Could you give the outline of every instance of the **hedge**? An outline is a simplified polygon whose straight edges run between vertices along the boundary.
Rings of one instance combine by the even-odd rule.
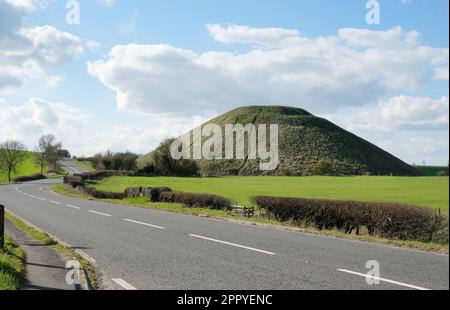
[[[354,230],[358,234],[364,226],[369,234],[387,238],[403,240],[433,241],[440,243],[448,243],[448,222],[448,216],[438,215],[435,210],[423,207],[410,205],[389,203],[310,199],[279,197],[257,196],[252,199],[259,207],[266,210],[280,221],[290,221],[306,227],[313,225],[319,229],[337,229],[350,235]]]
[[[231,210],[231,203],[229,199],[220,196],[207,194],[188,193],[182,192],[161,192],[160,195],[160,201],[170,203],[178,203],[182,204],[187,207],[194,208],[204,208],[218,210]]]
[[[93,196],[94,198],[101,199],[123,199],[125,198],[125,194],[123,193],[111,192],[103,191],[91,188],[82,188],[82,191],[86,194]]]
[[[18,182],[26,182],[39,180],[48,178],[44,175],[39,173],[37,173],[30,176],[22,176],[16,177],[12,180],[17,183]]]

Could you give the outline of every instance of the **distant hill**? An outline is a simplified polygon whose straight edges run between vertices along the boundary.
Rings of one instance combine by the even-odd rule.
[[[449,176],[449,167],[447,166],[413,166],[427,176]]]
[[[374,145],[322,118],[317,117],[302,109],[290,107],[274,106],[250,106],[236,109],[207,122],[217,124],[224,128],[225,124],[278,124],[279,128],[279,149],[280,163],[275,171],[260,171],[259,166],[259,160],[201,160],[197,161],[202,176],[249,175],[286,175],[305,176],[314,175],[319,161],[326,161],[329,166],[327,174],[336,175],[361,175],[365,174],[380,175],[413,176],[424,175],[420,171]],[[141,167],[151,163],[153,154],[150,153],[139,158],[138,162]]]

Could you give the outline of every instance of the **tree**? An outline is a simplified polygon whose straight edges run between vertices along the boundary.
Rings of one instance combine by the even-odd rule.
[[[175,139],[171,138],[163,141],[153,155],[153,162],[156,172],[161,175],[172,176],[194,176],[198,175],[198,166],[196,162],[192,160],[180,159],[182,160],[176,160],[172,157],[170,149],[172,143]]]
[[[314,174],[322,176],[330,174],[332,166],[330,162],[326,160],[321,160],[315,165],[314,170]]]
[[[56,171],[57,161],[63,157],[62,146],[61,142],[56,142],[56,136],[49,134],[51,135],[43,135],[39,140],[38,145],[36,149],[35,162],[40,166],[41,172],[43,175],[45,166],[47,165]]]
[[[8,177],[8,181],[11,182],[12,173],[14,173],[17,171],[17,167],[25,160],[25,146],[21,142],[14,140],[10,140],[5,142],[0,145],[0,169],[6,171]]]

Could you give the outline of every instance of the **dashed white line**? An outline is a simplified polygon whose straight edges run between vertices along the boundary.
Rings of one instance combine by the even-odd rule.
[[[29,195],[30,197],[36,199],[37,197],[33,195]]]
[[[137,290],[136,288],[124,280],[120,278],[114,278],[111,280],[125,289],[128,290]]]
[[[123,220],[129,222],[142,225],[151,227],[163,230],[166,228],[159,226],[147,223],[137,221],[128,219],[125,219]]]
[[[100,215],[110,217],[112,217],[112,215],[104,213],[91,210],[88,210],[89,212]]]
[[[276,255],[276,253],[271,252],[258,249],[241,245],[224,241],[219,240],[207,237],[191,234],[189,234],[189,236],[202,239],[211,241],[228,245],[241,248],[258,252],[271,255]]]
[[[41,197],[37,198],[42,201],[47,201],[47,199]]]
[[[369,279],[381,281],[397,285],[414,289],[419,290],[429,290],[429,289],[417,286],[404,283],[396,281],[378,277],[372,276],[370,276],[366,274],[356,272],[344,269],[338,269],[338,271],[363,277]]]
[[[79,207],[68,204],[66,204],[67,207],[79,210],[81,210],[81,208]]]
[[[50,203],[57,204],[57,205],[61,205],[61,203],[56,201],[50,200]]]

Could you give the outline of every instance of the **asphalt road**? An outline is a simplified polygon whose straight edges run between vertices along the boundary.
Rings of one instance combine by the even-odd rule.
[[[47,180],[17,185],[0,186],[0,202],[15,214],[88,254],[97,261],[110,288],[129,289],[307,289],[390,289],[394,290],[409,289],[449,289],[449,257],[444,255],[301,233],[276,230],[154,210],[83,200],[62,196],[51,191],[48,186],[61,180]],[[366,263],[375,260],[380,265],[379,284],[368,285]]]

